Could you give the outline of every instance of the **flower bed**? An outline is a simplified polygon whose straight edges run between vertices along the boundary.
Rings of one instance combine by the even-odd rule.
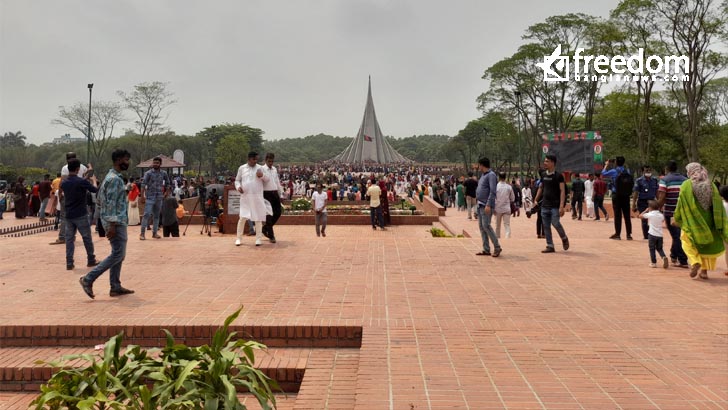
[[[365,205],[327,205],[327,211],[329,215],[370,215],[370,208]],[[285,206],[283,209],[283,215],[313,215],[314,211],[311,209],[296,209],[292,207]],[[422,215],[425,213],[419,210],[415,210],[395,208],[390,207],[390,215]]]

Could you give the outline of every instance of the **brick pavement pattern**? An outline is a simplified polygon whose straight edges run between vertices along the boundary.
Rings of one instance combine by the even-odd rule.
[[[280,407],[302,409],[728,409],[728,280],[723,259],[707,281],[689,279],[687,269],[650,269],[646,240],[616,241],[607,239],[614,229],[611,222],[563,220],[572,249],[551,254],[540,254],[545,242],[535,238],[535,219],[512,218],[512,239],[502,239],[503,253],[499,258],[474,256],[481,246],[476,221],[466,221],[465,214],[449,210],[441,225],[472,238],[431,238],[426,226],[393,226],[382,232],[363,226],[329,226],[326,238],[316,238],[313,226],[279,226],[277,243],[256,248],[249,237],[236,249],[231,236],[200,236],[192,226],[185,237],[140,242],[131,236],[121,282],[137,293],[117,299],[108,297],[108,273],[95,282],[96,301],[86,298],[76,280],[87,268],[65,271],[64,247],[47,245],[55,236],[53,231],[20,238],[0,238],[0,326],[19,325],[218,325],[242,303],[246,306],[236,324],[247,326],[362,326],[361,348],[312,349],[306,358],[306,372],[297,395],[288,396]],[[33,396],[0,392],[0,408],[23,408]],[[102,258],[110,253],[107,240],[95,238],[96,253]],[[0,337],[0,361],[13,353]]]

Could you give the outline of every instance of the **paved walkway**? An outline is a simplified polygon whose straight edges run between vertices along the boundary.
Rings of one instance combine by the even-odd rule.
[[[477,223],[450,209],[444,223],[468,231],[474,238],[431,238],[425,226],[395,226],[379,232],[365,226],[329,226],[326,238],[316,238],[312,226],[282,226],[277,229],[278,243],[255,248],[250,237],[237,249],[231,236],[202,236],[192,227],[185,237],[140,242],[132,228],[122,279],[124,286],[137,290],[135,295],[113,299],[108,296],[107,274],[95,284],[96,300],[89,300],[76,282],[87,268],[65,271],[64,247],[47,245],[56,235],[50,232],[19,238],[0,238],[0,325],[219,324],[242,303],[246,306],[238,325],[362,325],[362,348],[339,350],[326,360],[342,364],[331,380],[311,374],[306,395],[324,397],[315,408],[400,409],[460,408],[465,409],[728,409],[728,280],[723,259],[708,281],[691,280],[686,269],[650,269],[646,240],[616,241],[607,239],[612,232],[612,222],[564,220],[572,249],[543,256],[544,241],[535,238],[535,219],[513,219],[513,238],[503,239],[503,254],[498,258],[474,256],[480,248]],[[107,241],[96,238],[97,255],[103,257],[110,251]],[[83,265],[83,246],[77,241],[77,266]],[[0,408],[8,407],[12,396],[0,395]]]

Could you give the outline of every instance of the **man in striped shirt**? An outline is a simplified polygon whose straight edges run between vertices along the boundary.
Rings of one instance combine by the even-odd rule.
[[[673,265],[685,268],[689,267],[687,257],[682,248],[680,237],[681,228],[671,225],[671,223],[678,200],[682,183],[688,178],[677,172],[678,167],[676,161],[670,159],[666,166],[666,174],[659,182],[657,198],[660,207],[664,206],[664,212],[665,222],[672,238],[672,245],[670,251],[670,257]]]

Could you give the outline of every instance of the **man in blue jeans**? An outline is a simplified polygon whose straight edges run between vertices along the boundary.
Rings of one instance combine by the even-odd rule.
[[[134,293],[134,291],[121,286],[120,277],[121,267],[126,254],[128,217],[127,213],[128,203],[127,195],[121,172],[127,170],[129,166],[130,153],[125,150],[117,149],[112,154],[113,168],[109,170],[100,187],[97,196],[101,222],[106,232],[106,236],[111,246],[111,254],[84,276],[79,278],[79,282],[84,291],[90,298],[94,299],[93,286],[94,281],[108,269],[110,273],[110,283],[111,287],[109,295],[115,297]]]
[[[562,241],[564,251],[569,249],[569,241],[564,229],[560,222],[560,217],[563,217],[565,213],[565,183],[563,175],[555,171],[557,159],[555,155],[547,154],[544,160],[544,165],[545,171],[542,177],[542,181],[539,187],[534,201],[537,203],[543,197],[543,202],[541,208],[541,213],[543,220],[544,233],[547,244],[542,253],[551,253],[555,252],[551,227],[553,224]]]
[[[145,240],[145,231],[149,223],[151,217],[153,221],[153,238],[157,239],[162,238],[158,233],[160,215],[162,207],[162,202],[164,198],[164,191],[171,186],[171,181],[166,171],[160,169],[162,162],[161,157],[154,157],[151,169],[145,172],[142,182],[143,184],[141,194],[145,199],[145,206],[143,218],[141,224],[140,240]]]
[[[495,204],[497,185],[497,176],[490,169],[490,162],[488,158],[484,157],[479,159],[479,168],[482,173],[476,191],[477,210],[478,220],[481,235],[483,250],[475,254],[481,256],[491,256],[489,240],[493,242],[494,250],[492,256],[497,257],[501,254],[502,250],[495,232],[491,224],[491,219],[495,208]]]
[[[87,255],[87,266],[92,267],[98,265],[94,253],[94,247],[90,227],[86,203],[88,192],[97,192],[95,175],[91,177],[91,182],[87,179],[78,177],[78,173],[81,165],[78,159],[74,158],[68,161],[68,167],[69,175],[61,184],[66,213],[65,233],[66,259],[67,270],[74,270],[75,236],[77,230],[81,235]]]

